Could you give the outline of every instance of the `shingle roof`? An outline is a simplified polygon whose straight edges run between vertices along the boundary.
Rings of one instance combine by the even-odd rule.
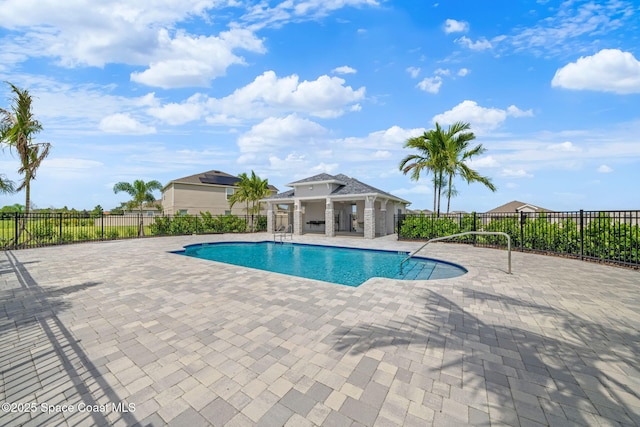
[[[322,182],[333,181],[341,184],[334,191],[329,194],[331,196],[342,196],[368,194],[372,194],[377,193],[396,200],[406,201],[398,197],[377,188],[361,182],[354,178],[349,177],[343,174],[339,174],[334,176],[326,173],[322,173],[317,175],[293,182],[287,185],[294,186],[301,184],[315,182]],[[269,197],[269,199],[284,199],[293,198],[295,195],[295,189],[294,189]]]
[[[314,182],[318,182],[335,181],[336,177],[326,173],[322,173],[310,177],[287,184],[288,186],[292,186],[300,184]]]
[[[530,206],[541,212],[551,212],[551,210],[534,205],[530,203],[526,203],[515,200],[510,202],[503,205],[497,207],[487,212],[488,213],[511,213],[515,212],[520,208],[526,205]]]
[[[240,179],[236,176],[217,170],[212,170],[176,179],[169,182],[165,187],[172,183],[200,184],[209,185],[217,185],[234,187],[235,185]],[[277,191],[277,187],[270,185],[267,187],[272,191]]]

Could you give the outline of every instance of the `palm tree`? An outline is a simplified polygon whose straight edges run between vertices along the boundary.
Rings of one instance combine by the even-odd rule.
[[[249,214],[250,209],[249,206],[251,198],[251,192],[249,184],[250,179],[246,173],[242,173],[237,176],[240,180],[237,185],[238,188],[234,190],[233,194],[228,198],[229,204],[231,209],[237,203],[245,203],[245,213]]]
[[[453,180],[459,173],[468,183],[477,182],[482,183],[492,191],[496,190],[490,179],[480,175],[465,164],[473,157],[486,152],[485,148],[480,144],[468,151],[469,142],[476,138],[472,132],[467,132],[470,128],[469,123],[456,122],[445,131],[436,121],[434,129],[425,132],[422,136],[410,138],[405,142],[404,147],[417,149],[420,154],[411,154],[405,157],[400,163],[400,170],[405,174],[411,172],[411,179],[417,181],[423,171],[433,174],[434,194],[434,206],[433,210],[439,217],[441,196],[446,182],[447,214],[450,209],[450,199],[458,193],[453,185]]]
[[[0,142],[5,143],[17,151],[20,158],[21,167],[17,171],[24,175],[24,179],[16,189],[17,192],[25,188],[25,214],[29,214],[30,204],[30,185],[32,180],[36,178],[36,171],[49,153],[51,147],[51,143],[33,143],[33,137],[43,129],[40,122],[34,118],[32,111],[32,100],[28,90],[20,89],[11,83],[7,82],[11,87],[13,94],[11,111],[0,108]]]
[[[267,179],[261,179],[252,169],[250,178],[245,172],[237,176],[241,179],[237,184],[238,188],[229,198],[230,207],[239,202],[246,204],[245,210],[247,215],[251,215],[251,229],[254,230],[254,216],[260,212],[260,204],[259,200],[267,196],[270,192]]]
[[[443,172],[443,157],[444,147],[441,129],[436,122],[436,130],[425,131],[422,136],[409,138],[404,144],[404,148],[411,148],[419,150],[419,154],[411,154],[406,156],[400,163],[399,168],[405,175],[411,172],[411,180],[418,181],[422,172],[431,173],[433,176],[432,180],[434,188],[433,212],[439,211],[439,197],[443,182],[442,178]]]
[[[444,171],[448,176],[448,181],[446,193],[447,197],[447,214],[449,213],[451,197],[458,194],[453,185],[453,178],[459,174],[464,178],[467,183],[480,182],[495,193],[496,188],[488,177],[480,176],[478,172],[470,168],[466,163],[470,159],[487,151],[480,143],[471,149],[468,149],[471,141],[475,139],[473,132],[467,132],[470,128],[470,123],[456,122],[450,126],[443,136],[444,142],[444,158],[445,160]]]
[[[145,183],[143,180],[135,180],[132,184],[125,182],[119,182],[114,185],[114,193],[125,192],[129,194],[133,199],[125,204],[129,210],[139,209],[140,213],[139,218],[138,236],[144,236],[144,228],[142,212],[143,205],[146,203],[153,203],[155,199],[153,191],[158,190],[162,190],[163,187],[159,181],[153,180]]]

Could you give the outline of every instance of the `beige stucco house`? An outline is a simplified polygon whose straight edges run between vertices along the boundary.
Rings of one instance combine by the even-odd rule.
[[[241,180],[237,177],[218,170],[213,170],[171,180],[162,190],[162,206],[164,215],[187,214],[197,215],[203,212],[209,212],[214,215],[223,215],[227,214],[240,215],[246,214],[244,204],[237,203],[231,209],[228,199],[237,189],[237,184]],[[270,185],[269,188],[273,194],[277,193],[277,188]]]
[[[549,209],[543,208],[529,203],[525,203],[515,200],[510,202],[503,205],[497,207],[487,212],[488,213],[518,213],[523,212],[528,213],[551,212]]]
[[[290,221],[293,225],[293,233],[299,235],[306,233],[322,233],[330,237],[340,234],[359,234],[369,239],[394,233],[394,215],[405,212],[407,206],[410,202],[395,196],[342,174],[334,175],[324,173],[287,184],[294,189],[263,199],[267,206],[267,231],[271,233],[276,229],[276,218],[285,208],[289,213]]]

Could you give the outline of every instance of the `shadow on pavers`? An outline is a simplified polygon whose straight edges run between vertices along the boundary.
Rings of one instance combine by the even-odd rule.
[[[417,316],[409,315],[402,321],[390,321],[385,324],[361,323],[352,328],[339,327],[332,336],[334,350],[341,352],[348,351],[353,354],[364,354],[370,349],[383,348],[390,355],[389,364],[397,357],[407,371],[411,359],[402,356],[413,347],[420,354],[441,358],[440,366],[431,358],[431,367],[421,366],[424,376],[437,380],[448,372],[455,372],[444,381],[479,399],[487,414],[498,414],[498,421],[518,425],[522,417],[539,421],[546,419],[550,425],[571,421],[586,425],[605,421],[627,425],[640,425],[640,370],[640,331],[631,332],[629,327],[597,324],[566,311],[505,296],[465,289],[461,300],[474,306],[465,308],[439,293],[429,290],[421,298],[425,301],[424,312]],[[542,318],[558,336],[543,335],[518,326],[512,319],[521,315],[525,318]],[[491,308],[503,308],[518,315],[507,319]],[[479,309],[490,323],[480,320],[475,314]]]
[[[25,423],[41,425],[57,425],[65,422],[107,426],[118,422],[131,426],[140,424],[132,413],[127,411],[120,398],[103,377],[99,369],[93,364],[71,332],[58,317],[58,313],[70,308],[71,303],[62,299],[65,295],[99,286],[100,282],[88,282],[57,289],[43,289],[31,276],[25,263],[21,263],[11,251],[4,251],[5,259],[0,260],[0,306],[0,344],[2,351],[0,358],[0,391],[7,403],[32,403],[36,405],[28,410],[2,413],[2,425],[21,425]],[[72,413],[56,409],[50,410],[50,405],[73,405],[76,410]],[[111,403],[105,407],[105,399]],[[85,408],[81,413],[77,408]],[[101,408],[98,399],[103,403]]]

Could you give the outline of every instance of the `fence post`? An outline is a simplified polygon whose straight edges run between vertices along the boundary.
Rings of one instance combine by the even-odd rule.
[[[525,215],[524,211],[520,211],[520,249],[522,253],[524,250],[524,227],[526,219],[526,215]]]
[[[63,229],[63,213],[61,212],[58,213],[59,219],[59,243],[61,244],[63,241],[63,235],[62,237]]]
[[[584,212],[581,208],[580,213],[580,259],[584,261]]]
[[[473,214],[472,219],[472,231],[477,231],[476,220],[477,220],[477,216],[475,211],[471,214]],[[472,237],[473,246],[476,246],[477,240],[477,235],[473,234]]]
[[[14,214],[14,248],[17,248],[18,246],[18,234],[19,220],[18,218],[19,214],[20,213],[16,212]]]
[[[101,210],[101,240],[104,240],[104,211]]]

